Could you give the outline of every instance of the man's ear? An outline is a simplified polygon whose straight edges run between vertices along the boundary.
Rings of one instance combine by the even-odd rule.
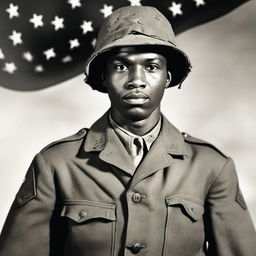
[[[168,88],[170,84],[172,77],[171,73],[169,70],[167,73],[166,86],[164,87]]]

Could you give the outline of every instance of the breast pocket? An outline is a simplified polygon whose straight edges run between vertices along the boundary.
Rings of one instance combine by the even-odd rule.
[[[166,197],[166,213],[165,242],[164,255],[168,256],[173,255],[189,256],[200,255],[204,241],[204,227],[203,216],[204,210],[203,201],[199,199],[185,195],[174,195]]]
[[[63,208],[61,214],[61,216],[66,218],[68,222],[68,232],[66,242],[66,248],[65,253],[69,256],[73,255],[78,256],[82,255],[85,256],[109,256],[113,255],[114,251],[114,241],[116,217],[115,205],[113,204],[83,200],[65,200]]]

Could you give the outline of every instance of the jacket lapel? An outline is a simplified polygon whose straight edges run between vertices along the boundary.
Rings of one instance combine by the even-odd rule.
[[[163,169],[169,167],[175,163],[174,158],[178,157],[178,158],[182,159],[189,155],[185,147],[184,140],[182,135],[163,115],[163,120],[162,127],[160,133],[158,137],[147,154],[141,163],[138,167],[134,176],[131,186],[134,186],[142,180],[147,177],[158,171]]]
[[[131,186],[135,186],[138,183],[145,178],[158,171],[167,167],[171,166],[174,162],[173,158],[167,153],[166,154],[165,145],[163,139],[161,135],[159,135],[157,139],[152,146],[150,150],[140,164],[137,169],[132,182]]]
[[[107,111],[102,117],[93,124],[88,133],[85,143],[84,148],[86,152],[99,152],[99,158],[103,161],[115,166],[118,168],[131,175],[133,175],[134,171],[134,166],[131,159],[123,145],[113,129],[110,124],[108,119],[108,115],[109,111]]]
[[[101,152],[99,156],[101,160],[102,160],[117,167],[122,170],[130,174],[131,175],[133,175],[135,168],[131,159],[123,145],[113,129],[108,130],[107,142],[105,146],[105,147]]]
[[[187,152],[182,134],[163,116],[160,134],[153,144],[151,148],[142,161],[135,172],[135,168],[131,159],[123,145],[110,124],[108,117],[109,111],[107,111],[101,118],[94,123],[88,132],[84,146],[85,152],[99,152],[99,158],[103,161],[115,166],[121,170],[131,175],[135,174],[131,185],[135,185],[143,179],[156,172],[172,165],[175,157],[183,158],[184,156],[188,156],[188,152]]]

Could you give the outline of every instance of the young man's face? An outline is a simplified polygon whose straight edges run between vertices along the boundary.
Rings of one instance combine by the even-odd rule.
[[[104,74],[104,86],[106,86],[111,103],[111,107],[112,113],[122,117],[127,120],[139,121],[147,118],[155,111],[160,110],[160,103],[164,93],[165,87],[170,83],[167,68],[167,62],[165,57],[160,54],[152,52],[138,52],[135,47],[125,47],[127,48],[122,48],[113,56],[108,60],[106,70]]]

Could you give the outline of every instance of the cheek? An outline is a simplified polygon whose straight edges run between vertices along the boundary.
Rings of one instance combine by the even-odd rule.
[[[123,84],[122,79],[120,79],[116,77],[111,77],[111,79],[106,80],[106,86],[109,98],[112,103],[112,104],[117,105],[115,104],[120,104],[121,97],[123,93]]]
[[[117,75],[113,75],[106,80],[106,87],[107,87],[109,91],[115,92],[117,93],[122,90],[126,81],[126,77],[124,75],[116,74]]]
[[[167,79],[167,71],[163,70],[159,70],[159,72],[152,73],[148,73],[146,74],[146,78],[149,83],[149,84],[154,85],[163,86],[165,87]]]
[[[160,104],[161,101],[163,97],[165,88],[161,87],[158,88],[158,89],[154,91],[154,103],[156,104]]]
[[[158,101],[162,99],[165,90],[166,84],[166,76],[163,74],[153,74],[148,78],[152,89],[152,95],[154,95],[155,102],[156,101]]]

